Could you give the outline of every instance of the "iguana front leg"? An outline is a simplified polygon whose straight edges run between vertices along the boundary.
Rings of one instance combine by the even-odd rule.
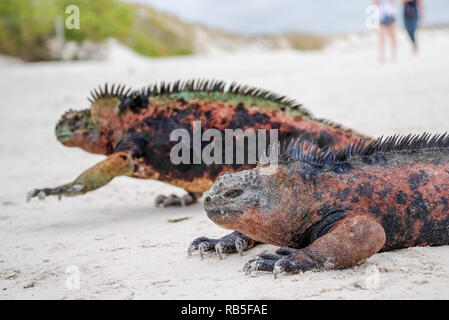
[[[248,237],[237,231],[233,232],[219,239],[213,239],[202,237],[196,239],[192,241],[188,249],[188,255],[190,256],[194,250],[198,250],[202,260],[205,252],[215,250],[221,261],[223,253],[231,253],[238,252],[242,256],[244,250],[248,250],[258,244],[258,242]]]
[[[340,269],[350,267],[368,258],[379,251],[385,245],[385,233],[383,228],[373,217],[362,215],[350,216],[341,220],[326,234],[320,237],[308,246],[293,253],[285,257],[270,257],[271,259],[260,256],[251,260],[245,265],[244,270],[248,273],[255,270],[272,271],[275,278],[282,272],[295,273],[316,269]]]
[[[37,197],[41,200],[44,200],[46,196],[55,195],[60,198],[63,196],[75,196],[84,194],[88,192],[99,188],[105,185],[113,179],[114,177],[131,174],[133,170],[133,162],[131,156],[126,152],[118,152],[109,156],[103,161],[82,173],[76,180],[70,183],[53,188],[35,189],[28,193],[27,200],[30,201],[32,197]]]

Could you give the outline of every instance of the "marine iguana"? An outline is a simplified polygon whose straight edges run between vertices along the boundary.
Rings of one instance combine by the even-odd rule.
[[[63,115],[55,130],[57,138],[64,146],[79,147],[89,152],[108,156],[105,160],[84,172],[73,182],[54,188],[35,189],[28,194],[28,200],[36,196],[43,200],[48,195],[67,196],[80,195],[102,187],[115,177],[124,175],[136,178],[159,180],[185,189],[189,194],[179,199],[176,195],[156,197],[156,204],[165,206],[187,204],[195,202],[203,192],[207,191],[222,172],[233,172],[254,167],[248,163],[228,165],[214,164],[173,164],[170,160],[170,150],[177,142],[170,141],[170,133],[175,129],[183,128],[192,133],[192,123],[196,120],[201,121],[201,131],[211,128],[217,129],[222,133],[227,129],[278,129],[279,141],[298,136],[322,146],[342,146],[352,139],[361,135],[325,120],[316,119],[300,104],[293,100],[268,91],[234,83],[227,85],[224,81],[208,80],[189,80],[155,84],[143,89],[133,91],[122,85],[103,86],[91,92],[90,109],[79,111],[69,111]],[[209,142],[202,141],[202,149]]]
[[[449,244],[449,134],[433,135],[425,133],[421,135],[392,136],[368,142],[362,139],[349,143],[347,147],[336,151],[324,150],[296,141],[281,147],[279,160],[272,175],[261,175],[267,164],[262,164],[253,169],[221,176],[204,196],[204,207],[209,218],[220,226],[240,232],[247,238],[239,240],[249,243],[248,248],[259,242],[267,243],[283,247],[274,254],[262,254],[248,261],[243,268],[247,274],[255,270],[273,271],[275,278],[280,272],[295,273],[315,269],[338,269],[351,267],[378,252],[415,246],[436,246]],[[199,247],[204,240],[208,238],[199,238]]]

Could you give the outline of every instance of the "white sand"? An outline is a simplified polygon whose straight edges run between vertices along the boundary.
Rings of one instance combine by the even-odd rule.
[[[374,41],[354,40],[351,46],[339,44],[324,52],[248,52],[229,55],[159,59],[143,59],[121,48],[116,48],[108,61],[100,62],[23,64],[2,59],[0,63],[0,148],[0,298],[94,299],[107,298],[131,299],[232,298],[238,299],[379,298],[449,298],[449,247],[414,248],[378,254],[352,269],[338,271],[312,272],[273,279],[270,273],[257,272],[250,276],[242,274],[242,265],[253,255],[274,250],[274,246],[262,245],[246,253],[244,257],[229,254],[222,262],[213,254],[208,254],[202,262],[197,254],[187,259],[186,250],[190,241],[199,236],[219,237],[228,233],[208,220],[200,204],[184,209],[155,209],[153,200],[158,193],[184,192],[159,182],[118,178],[105,187],[82,197],[26,202],[25,195],[31,188],[57,185],[70,181],[82,171],[100,161],[104,157],[61,146],[54,137],[54,124],[67,108],[85,108],[88,90],[107,81],[140,87],[158,80],[199,77],[214,78],[251,84],[282,93],[301,101],[318,116],[328,118],[373,136],[397,133],[443,132],[448,129],[449,103],[449,35],[444,31],[428,32],[421,34],[422,50],[420,57],[411,57],[409,46],[402,37],[398,62],[379,65]],[[80,271],[80,289],[66,289],[66,267],[76,265]],[[185,221],[170,223],[168,219],[190,217]]]

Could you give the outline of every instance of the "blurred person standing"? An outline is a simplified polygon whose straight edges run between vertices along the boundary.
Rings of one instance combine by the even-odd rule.
[[[378,6],[379,10],[379,15],[380,21],[379,28],[379,58],[382,63],[385,59],[385,41],[386,37],[389,37],[391,41],[392,51],[392,59],[395,60],[397,55],[396,52],[396,37],[395,24],[397,11],[396,8],[396,4],[395,0],[373,0],[373,3]]]
[[[418,48],[416,40],[415,34],[418,24],[418,20],[421,20],[422,16],[422,0],[403,0],[404,5],[403,8],[404,23],[408,34],[412,42],[413,47],[413,51],[416,55],[418,52]]]

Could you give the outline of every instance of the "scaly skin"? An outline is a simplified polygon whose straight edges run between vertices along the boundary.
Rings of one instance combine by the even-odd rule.
[[[290,248],[288,253],[285,248],[273,255],[262,255],[249,261],[244,269],[247,273],[256,270],[273,271],[275,276],[281,272],[295,273],[315,269],[338,269],[351,267],[378,252],[415,246],[449,245],[449,135],[432,136],[425,134],[420,136],[393,137],[375,141],[367,145],[363,140],[349,145],[348,149],[337,151],[314,151],[297,142],[285,150],[273,175],[260,175],[263,166],[219,178],[210,191],[205,194],[204,206],[210,219],[224,228],[236,230],[256,241]]]
[[[46,195],[69,196],[80,195],[99,188],[111,181],[114,177],[124,175],[136,178],[159,180],[185,189],[190,194],[182,198],[161,196],[156,202],[165,206],[187,204],[195,202],[201,194],[209,189],[217,178],[225,172],[235,172],[256,166],[248,163],[239,165],[173,164],[170,160],[170,151],[177,142],[170,141],[170,133],[176,129],[187,129],[192,137],[193,121],[201,121],[202,131],[211,128],[217,129],[223,134],[226,129],[278,129],[279,141],[294,137],[299,137],[322,146],[341,147],[360,135],[329,122],[315,119],[297,103],[269,92],[244,86],[232,85],[228,89],[222,81],[188,81],[184,83],[178,82],[151,86],[146,90],[126,92],[123,86],[101,88],[92,94],[91,106],[89,110],[67,112],[56,126],[56,134],[59,141],[66,146],[79,147],[89,152],[107,155],[107,159],[100,164],[88,170],[73,182],[56,188],[36,189],[29,193],[28,199],[37,196],[44,199]]]

